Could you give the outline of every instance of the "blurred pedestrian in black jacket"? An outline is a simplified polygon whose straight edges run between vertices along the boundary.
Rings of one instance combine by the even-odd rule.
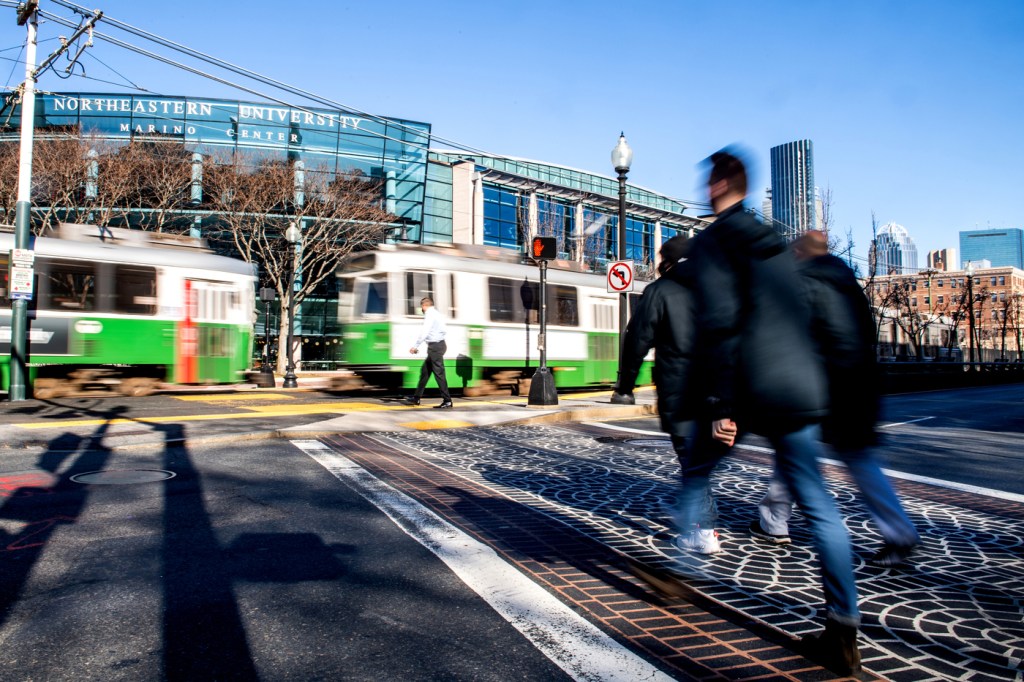
[[[829,254],[826,234],[813,230],[805,233],[793,244],[811,310],[811,331],[819,353],[824,360],[830,408],[822,424],[822,439],[831,445],[845,463],[883,537],[884,545],[870,561],[885,567],[900,565],[909,557],[920,538],[873,454],[872,447],[877,444],[876,424],[880,408],[880,377],[874,348],[875,326],[869,303],[851,269],[838,258]],[[792,508],[792,501],[785,486],[776,474],[759,506],[759,519],[751,523],[750,532],[757,539],[776,544],[789,543],[788,523]]]
[[[687,237],[677,236],[665,242],[660,250],[659,278],[646,287],[627,325],[620,365],[619,382],[612,402],[633,402],[622,398],[631,397],[641,365],[651,349],[655,351],[653,377],[657,392],[658,410],[662,430],[669,434],[682,470],[686,467],[687,448],[686,441],[691,421],[695,416],[695,403],[688,390],[691,384],[689,377],[695,333],[691,295],[681,283],[667,276],[680,260],[686,257]],[[702,512],[717,520],[717,508],[709,488],[702,504]]]
[[[709,195],[717,220],[691,240],[689,258],[671,272],[693,293],[697,335],[691,379],[703,413],[697,418],[683,476],[683,487],[675,517],[680,534],[674,542],[681,549],[705,553],[719,542],[701,506],[714,467],[729,451],[740,428],[766,436],[775,450],[777,469],[808,521],[821,567],[827,615],[824,633],[808,638],[807,652],[838,674],[851,674],[861,667],[856,641],[860,618],[848,535],[816,464],[822,447],[816,439],[818,421],[827,411],[824,374],[810,337],[810,321],[794,260],[779,236],[743,208],[747,189],[745,166],[736,155],[723,151],[710,156]]]

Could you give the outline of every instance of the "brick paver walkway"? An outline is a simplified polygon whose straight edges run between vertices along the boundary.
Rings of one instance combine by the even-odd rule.
[[[580,424],[564,427],[525,425],[456,430],[336,436],[324,441],[491,546],[529,575],[620,639],[684,679],[828,679],[835,677],[793,652],[794,639],[820,628],[818,574],[807,531],[797,513],[791,529],[794,543],[784,548],[753,543],[745,532],[771,469],[768,456],[742,449],[724,462],[716,481],[724,553],[697,562],[673,548],[664,509],[677,491],[678,465],[666,440],[658,438],[619,438]],[[861,648],[866,671],[881,678],[896,680],[1022,680],[1024,650],[1024,505],[915,483],[894,482],[925,541],[910,568],[889,570],[872,567],[864,561],[880,543],[841,468],[825,467],[853,538],[864,623]],[[696,594],[687,601],[665,601],[629,573],[627,557],[669,568],[684,560]]]

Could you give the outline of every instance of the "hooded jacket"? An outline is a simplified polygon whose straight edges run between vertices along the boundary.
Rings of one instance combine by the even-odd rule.
[[[768,435],[787,432],[819,420],[826,414],[827,404],[823,369],[810,335],[810,318],[794,259],[777,233],[763,225],[739,203],[722,212],[714,223],[691,240],[689,258],[670,273],[693,292],[696,332],[694,355],[693,389],[703,409],[703,419],[733,418],[743,430]]]
[[[810,308],[812,335],[824,363],[828,387],[830,410],[822,426],[823,439],[840,450],[866,447],[877,442],[875,427],[880,411],[880,375],[874,349],[875,327],[869,303],[850,268],[840,259],[832,255],[822,255],[800,263],[800,270]]]

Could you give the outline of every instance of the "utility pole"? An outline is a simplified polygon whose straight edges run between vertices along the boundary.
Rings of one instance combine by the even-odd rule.
[[[26,0],[17,7],[17,25],[27,25],[26,74],[21,93],[20,150],[18,186],[15,217],[15,251],[24,258],[31,245],[31,192],[35,107],[35,80],[56,58],[62,54],[84,33],[90,32],[103,13],[99,11],[77,30],[74,35],[44,61],[39,67],[35,67],[38,27],[37,20],[38,0]],[[24,400],[26,396],[27,378],[27,310],[31,292],[26,297],[16,298],[12,295],[11,351],[9,397],[10,402]],[[13,256],[10,262],[15,263]]]
[[[18,25],[27,25],[26,75],[22,91],[19,173],[15,220],[15,250],[25,250],[29,248],[30,234],[32,157],[35,108],[35,66],[37,43],[37,0],[30,0],[18,6]],[[9,397],[11,401],[25,400],[27,379],[26,362],[27,336],[27,317],[28,299],[18,298],[12,301],[11,350]]]

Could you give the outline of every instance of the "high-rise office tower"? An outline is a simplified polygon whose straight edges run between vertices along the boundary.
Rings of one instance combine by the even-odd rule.
[[[959,241],[962,263],[970,261],[976,263],[984,259],[989,260],[993,267],[1010,266],[1024,270],[1024,230],[1017,228],[1007,228],[1005,229],[994,229],[963,231],[959,232]]]
[[[946,248],[947,249],[934,250],[929,252],[927,258],[927,265],[929,269],[941,271],[947,271],[958,270],[960,265],[957,261],[956,256],[956,249]]]
[[[875,241],[870,247],[869,262],[874,264],[874,275],[903,274],[911,274],[918,271],[918,258],[917,249],[906,228],[895,223],[887,223],[878,230]]]
[[[791,241],[808,230],[817,228],[816,202],[813,163],[813,143],[809,140],[800,140],[773,147],[770,152],[771,172],[771,206],[774,226],[787,241]]]

